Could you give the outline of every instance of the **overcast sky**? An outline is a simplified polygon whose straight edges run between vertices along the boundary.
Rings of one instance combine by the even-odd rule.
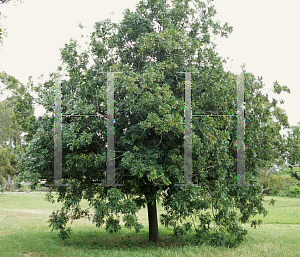
[[[241,73],[241,65],[245,62],[247,72],[252,72],[256,76],[262,76],[265,84],[264,93],[268,93],[269,98],[276,96],[270,92],[275,80],[291,89],[291,94],[282,93],[280,98],[285,99],[285,104],[279,106],[286,110],[291,125],[295,125],[300,121],[299,100],[300,90],[298,76],[300,68],[300,52],[299,48],[300,30],[300,0],[215,0],[214,4],[218,13],[216,18],[223,23],[227,21],[233,28],[233,32],[228,39],[217,38],[215,42],[218,44],[217,51],[223,56],[231,59],[226,68],[236,73]],[[60,49],[72,38],[78,39],[79,42],[85,42],[87,38],[81,38],[80,35],[92,32],[94,23],[109,18],[114,22],[120,21],[123,17],[123,12],[127,7],[133,11],[139,0],[23,0],[22,4],[18,3],[14,5],[13,3],[0,5],[0,10],[7,18],[0,21],[1,25],[7,29],[8,37],[4,38],[4,44],[0,51],[0,70],[14,76],[26,85],[29,75],[36,81],[39,75],[44,74],[47,78],[49,73],[55,72],[60,62]],[[85,26],[84,30],[79,29],[78,25],[79,21]],[[40,108],[35,114],[41,114]]]

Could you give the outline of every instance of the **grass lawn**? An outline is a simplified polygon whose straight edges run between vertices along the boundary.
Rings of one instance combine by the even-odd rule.
[[[172,229],[159,225],[160,241],[158,247],[148,242],[148,224],[146,207],[139,212],[139,219],[145,227],[138,236],[134,230],[123,229],[114,236],[105,231],[105,227],[97,228],[89,221],[84,219],[73,222],[71,237],[64,242],[57,237],[58,231],[52,232],[47,221],[52,211],[60,209],[61,204],[57,203],[53,204],[45,201],[45,193],[40,192],[16,193],[0,194],[0,257],[35,256],[103,256],[109,257],[118,256],[155,256],[159,257],[168,256],[243,256],[300,256],[300,199],[294,198],[272,197],[265,197],[264,205],[270,213],[263,219],[263,224],[254,230],[249,224],[243,225],[249,230],[245,241],[237,248],[232,249],[211,247],[203,245],[198,247],[194,246],[185,246],[183,242],[171,237]],[[158,214],[165,213],[159,202],[158,207]],[[269,202],[271,198],[276,200],[275,206],[270,206]],[[87,202],[83,202],[82,206],[87,208]]]

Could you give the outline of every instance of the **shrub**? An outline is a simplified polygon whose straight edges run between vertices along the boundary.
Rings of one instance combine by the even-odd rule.
[[[291,195],[293,195],[293,197],[299,197],[300,193],[300,187],[299,187],[296,185],[294,185],[292,189],[290,191]]]
[[[29,189],[32,187],[28,186],[21,185],[19,188],[19,192],[24,192],[27,190],[25,189]]]
[[[293,178],[289,175],[284,175],[286,176],[281,176],[283,177],[284,185],[285,185],[283,190],[281,190],[280,195],[280,196],[293,197],[300,197],[300,188],[297,184],[297,179]]]
[[[24,186],[23,188],[22,185],[19,189],[19,192],[25,192]]]

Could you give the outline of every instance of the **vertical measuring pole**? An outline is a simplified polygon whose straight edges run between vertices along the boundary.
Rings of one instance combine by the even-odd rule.
[[[192,125],[191,120],[192,116],[191,103],[191,74],[192,72],[178,72],[179,73],[185,73],[185,115],[184,146],[184,184],[175,184],[175,186],[198,186],[197,184],[193,184],[192,181]],[[200,73],[198,72],[194,72],[192,73]]]
[[[55,101],[54,128],[54,181],[55,185],[61,184],[62,178],[62,139],[61,135],[62,131],[61,124],[62,126],[61,109],[61,81],[59,73],[56,73],[55,78]]]
[[[245,110],[244,103],[244,74],[242,73],[238,76],[237,83],[237,185],[240,186],[245,186],[245,152],[244,135],[245,125],[244,108]]]
[[[185,127],[184,148],[184,184],[192,184],[192,144],[191,115],[192,117],[191,108],[191,72],[186,72],[185,75]]]
[[[114,147],[115,149],[114,127],[114,73],[112,72],[108,72],[107,75],[107,180],[106,182],[107,186],[113,186],[115,183],[115,154]]]
[[[244,105],[244,75],[243,73],[238,77],[237,84],[237,184],[232,184],[228,186],[251,186],[245,184],[245,155],[244,132],[245,128]],[[192,129],[191,118],[192,114],[191,107],[191,72],[185,72],[185,126],[184,149],[184,184],[174,184],[177,186],[189,185],[198,186],[198,185],[192,183]],[[225,116],[223,115],[207,115],[210,116]],[[205,115],[195,115],[198,116],[207,116]]]
[[[115,184],[115,153],[114,148],[115,144],[114,131],[114,73],[121,73],[119,72],[107,72],[107,161],[106,165],[107,167],[107,171],[106,184],[101,184],[101,186],[123,186],[123,184]],[[55,76],[55,87],[54,128],[54,178],[55,184],[46,184],[46,186],[69,186],[69,184],[61,184],[62,178],[62,125],[61,102],[61,84],[60,75],[57,73]],[[71,115],[74,116],[86,116],[84,115]],[[101,115],[95,114],[95,116],[103,116]]]
[[[54,115],[54,184],[44,184],[47,186],[69,186],[69,184],[62,184],[62,123],[61,102],[61,81],[60,74],[56,72],[55,77],[55,94]]]

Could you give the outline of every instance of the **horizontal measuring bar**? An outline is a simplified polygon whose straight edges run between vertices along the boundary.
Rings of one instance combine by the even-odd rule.
[[[192,115],[193,117],[202,116],[236,116],[237,118],[237,115]]]
[[[58,183],[56,184],[46,184],[44,185],[48,187],[52,187],[55,186],[53,187],[62,186],[70,186],[70,184],[66,184]]]
[[[113,184],[115,183],[109,184],[105,184],[97,183],[93,183],[93,185],[103,186],[103,187],[118,186],[124,186],[124,184]]]
[[[186,183],[188,184],[173,184],[176,186],[202,186],[205,184],[194,184],[188,183],[190,184]]]
[[[85,115],[77,115],[70,114],[66,115],[61,115],[64,116],[68,116],[66,117],[70,116],[74,116],[78,117],[85,116],[83,117],[90,116],[108,116],[106,115],[95,114]],[[202,116],[238,116],[236,115],[192,115],[193,117]]]
[[[201,73],[199,72],[175,72],[178,73]]]
[[[85,115],[78,115],[69,114],[65,115],[61,115],[64,116],[68,116],[66,117],[70,116],[74,116],[78,117],[85,116],[83,117],[90,116],[108,116],[106,115],[95,114]]]

